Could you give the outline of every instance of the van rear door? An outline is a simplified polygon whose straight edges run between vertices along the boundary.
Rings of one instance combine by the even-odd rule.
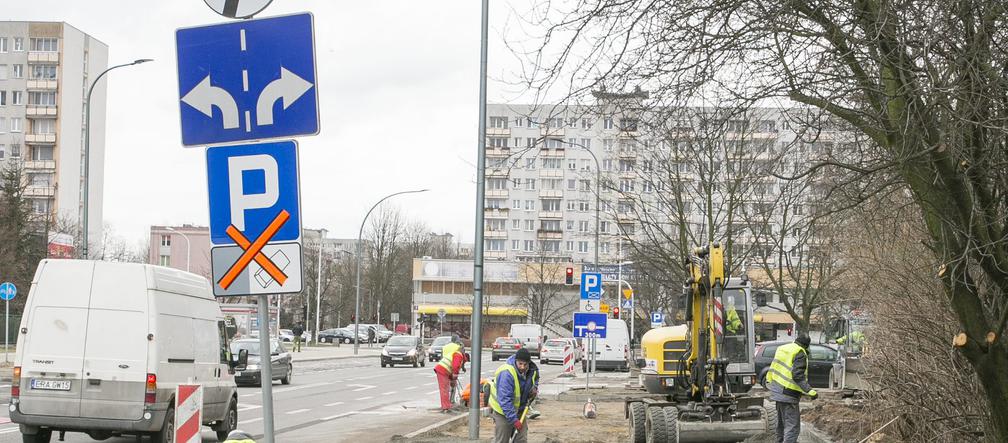
[[[115,419],[141,419],[143,414],[147,368],[148,335],[148,285],[145,267],[101,262],[97,262],[94,271],[83,363],[84,373],[80,415],[84,417]]]
[[[41,263],[29,295],[27,321],[23,323],[26,330],[22,335],[22,376],[20,398],[20,410],[26,414],[49,415],[67,417],[79,417],[88,306],[94,262],[64,260],[46,261]],[[114,324],[108,324],[108,328],[114,330]]]

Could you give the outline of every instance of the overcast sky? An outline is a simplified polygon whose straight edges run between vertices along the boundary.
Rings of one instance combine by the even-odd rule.
[[[449,231],[471,242],[474,231],[478,93],[480,2],[475,0],[439,1],[309,1],[275,0],[259,17],[311,11],[315,19],[318,83],[321,106],[321,134],[299,138],[303,227],[326,229],[335,237],[354,237],[366,209],[383,196],[404,189],[431,188],[431,193],[396,197],[395,202],[408,216],[424,221],[436,232]],[[4,15],[9,20],[64,21],[108,44],[110,65],[151,57],[155,62],[116,70],[109,74],[104,217],[118,235],[133,243],[147,236],[150,225],[208,224],[204,149],[181,147],[174,36],[175,29],[225,21],[199,0],[143,1],[127,0],[56,1],[36,0],[29,2],[5,2]],[[492,1],[490,35],[490,77],[503,79],[509,71],[500,36],[510,8]],[[491,79],[488,95],[490,102],[511,100],[501,84]]]

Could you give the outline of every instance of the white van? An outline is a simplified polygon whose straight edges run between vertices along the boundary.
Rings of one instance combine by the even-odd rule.
[[[174,428],[174,392],[177,384],[194,383],[204,386],[203,424],[212,426],[221,440],[237,426],[237,393],[233,372],[248,357],[245,352],[231,363],[224,318],[206,278],[173,269],[150,265],[78,260],[42,260],[35,274],[19,328],[9,410],[11,421],[20,424],[24,442],[49,442],[54,431],[84,432],[97,440],[123,434],[151,435],[157,443],[172,443]]]
[[[510,328],[509,336],[513,338],[518,338],[521,342],[523,347],[530,352],[531,356],[539,356],[542,344],[543,332],[542,326],[535,324],[512,324]]]
[[[626,322],[622,320],[609,318],[606,325],[606,338],[596,339],[595,352],[595,369],[610,369],[628,372],[630,363],[630,346],[628,328]],[[582,361],[582,369],[586,371],[590,349],[590,339],[582,339],[585,357]]]

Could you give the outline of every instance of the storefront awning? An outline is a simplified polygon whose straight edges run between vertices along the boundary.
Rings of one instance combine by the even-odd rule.
[[[753,321],[756,323],[791,324],[795,322],[787,312],[757,312],[753,314]]]
[[[472,307],[459,305],[419,305],[417,311],[419,314],[437,314],[442,308],[447,315],[463,315],[472,316]],[[527,316],[527,310],[523,308],[494,306],[489,307],[484,307],[484,314],[492,316]]]

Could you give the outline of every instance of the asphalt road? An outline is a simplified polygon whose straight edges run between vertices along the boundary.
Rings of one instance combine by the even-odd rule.
[[[274,407],[274,427],[277,442],[335,442],[350,441],[361,442],[386,441],[395,434],[403,435],[437,422],[447,417],[439,412],[438,392],[432,364],[419,368],[408,366],[381,369],[377,357],[359,358],[296,363],[292,385],[281,385],[278,381],[273,385]],[[239,387],[239,428],[260,437],[263,431],[263,414],[260,387]],[[10,423],[5,407],[0,419],[0,443],[21,442],[18,425]],[[560,365],[549,365],[541,369],[541,380],[550,380],[562,370]],[[486,352],[482,367],[483,377],[489,377],[501,362],[491,362]],[[67,433],[67,442],[93,442],[86,434]],[[9,383],[0,384],[0,402],[7,405],[9,397]],[[209,443],[217,440],[209,428],[204,426],[203,441]],[[137,442],[134,437],[106,439],[110,443]],[[58,441],[55,434],[52,441]]]

